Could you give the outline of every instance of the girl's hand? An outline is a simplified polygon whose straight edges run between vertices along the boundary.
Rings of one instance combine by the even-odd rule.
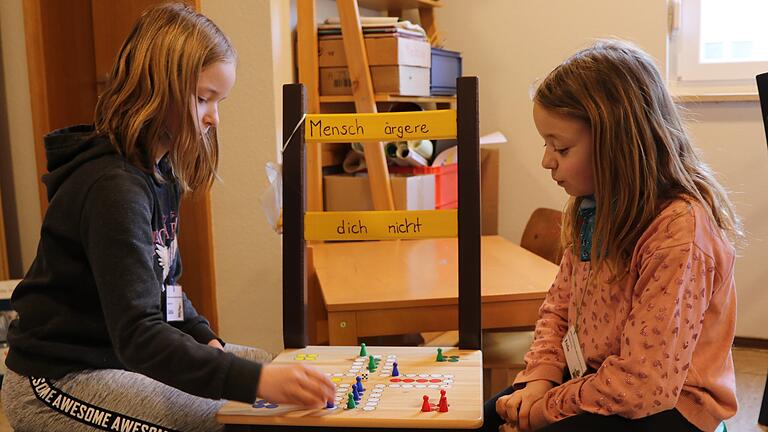
[[[221,344],[218,339],[213,339],[207,343],[207,345],[221,350],[224,351],[224,347]]]
[[[262,368],[260,380],[256,395],[273,403],[294,404],[312,408],[324,408],[327,401],[333,400],[335,395],[335,386],[327,377],[316,369],[303,365],[289,365],[265,364]]]
[[[527,383],[526,387],[509,395],[500,397],[496,403],[496,411],[505,421],[521,430],[530,430],[529,419],[529,412],[532,405],[538,400],[542,398],[547,391],[554,387],[553,382],[546,380],[536,380]]]
[[[532,404],[529,412],[528,421],[529,427],[531,431],[535,431],[540,429],[548,425],[548,423],[544,414],[544,401],[543,397]]]

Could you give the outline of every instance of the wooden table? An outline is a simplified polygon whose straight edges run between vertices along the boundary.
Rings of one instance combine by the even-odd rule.
[[[346,409],[347,396],[358,375],[366,371],[368,360],[360,356],[360,347],[309,346],[301,350],[289,349],[280,354],[273,362],[283,364],[302,363],[316,367],[330,377],[337,386],[337,397],[334,408],[307,410],[296,406],[272,404],[259,399],[254,405],[228,401],[217,414],[217,421],[226,424],[226,431],[289,430],[309,431],[341,428],[352,431],[379,428],[446,430],[474,430],[483,424],[482,403],[482,352],[450,348],[443,351],[445,362],[436,361],[436,349],[423,347],[367,347],[368,354],[379,358],[377,368],[362,382],[365,389],[356,408]],[[449,412],[438,412],[437,407],[442,389],[446,392]],[[422,412],[423,395],[428,396],[432,411]],[[391,377],[394,362],[398,363],[399,377]]]
[[[330,345],[357,345],[359,337],[453,330],[458,329],[457,239],[442,239],[312,244],[312,259],[328,317],[328,334]],[[482,325],[483,329],[533,326],[537,317],[537,312],[557,272],[556,265],[499,236],[482,237]]]

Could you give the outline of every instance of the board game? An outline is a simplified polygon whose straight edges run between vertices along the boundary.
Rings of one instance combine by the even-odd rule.
[[[337,389],[335,402],[322,409],[308,410],[292,405],[276,404],[259,398],[253,405],[229,401],[218,413],[219,422],[230,424],[360,427],[427,428],[448,428],[467,429],[482,426],[482,356],[480,351],[427,347],[308,346],[302,349],[288,349],[274,359],[275,363],[302,363],[316,367],[333,381]]]

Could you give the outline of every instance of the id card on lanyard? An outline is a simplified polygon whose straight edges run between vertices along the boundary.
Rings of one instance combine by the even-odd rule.
[[[167,322],[173,322],[184,321],[183,296],[182,286],[177,284],[164,284],[165,291],[164,302],[165,313]]]
[[[568,330],[565,335],[562,341],[562,345],[571,377],[575,379],[581,377],[586,373],[587,369],[586,365],[576,331],[574,326],[569,326]]]

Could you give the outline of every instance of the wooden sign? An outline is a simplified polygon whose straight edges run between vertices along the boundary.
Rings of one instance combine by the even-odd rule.
[[[305,212],[305,240],[376,240],[457,237],[457,210],[425,210],[423,211],[373,211],[351,212]]]
[[[400,141],[424,139],[447,139],[456,137],[456,110],[436,110],[434,111],[349,114],[307,114],[305,121],[305,141],[326,143],[339,142],[384,141]]]

